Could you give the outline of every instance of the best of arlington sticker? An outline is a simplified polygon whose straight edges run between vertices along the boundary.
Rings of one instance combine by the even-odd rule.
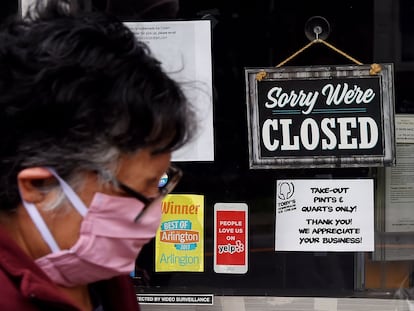
[[[204,272],[204,195],[171,194],[166,196],[162,203],[162,220],[156,236],[156,259],[155,272],[178,271]]]

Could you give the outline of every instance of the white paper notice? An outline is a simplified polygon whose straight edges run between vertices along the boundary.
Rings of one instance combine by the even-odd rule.
[[[214,161],[213,107],[212,98],[212,73],[211,50],[211,32],[210,21],[204,20],[196,21],[141,22],[128,22],[124,23],[136,34],[137,38],[146,43],[156,58],[161,61],[164,70],[183,87],[185,94],[196,110],[198,129],[195,140],[173,153],[173,161]]]
[[[354,252],[361,251],[374,251],[374,191],[372,179],[314,179],[312,180],[278,180],[276,184],[276,218],[275,251],[350,251]]]
[[[399,143],[409,143],[413,144],[414,142],[414,116],[410,115],[399,114],[401,115],[395,115],[395,128],[396,142]]]
[[[385,232],[413,232],[414,230],[414,149],[414,117],[406,115],[396,115],[395,121],[396,133],[396,161],[397,163],[395,167],[385,169]]]

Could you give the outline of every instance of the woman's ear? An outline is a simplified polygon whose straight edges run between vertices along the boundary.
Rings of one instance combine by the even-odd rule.
[[[45,194],[39,190],[39,189],[36,185],[49,182],[55,177],[46,168],[40,167],[33,167],[24,169],[18,173],[17,178],[21,197],[26,201],[32,203],[36,203],[41,202],[44,198]]]

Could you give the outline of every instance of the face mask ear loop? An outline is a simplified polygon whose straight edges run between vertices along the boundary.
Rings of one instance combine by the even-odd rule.
[[[73,207],[77,210],[82,217],[85,217],[88,211],[88,209],[78,196],[73,190],[63,179],[59,177],[55,170],[53,168],[47,167],[47,168],[58,181],[60,185],[68,200],[72,203]]]
[[[20,194],[24,206],[35,225],[38,229],[43,239],[47,244],[53,253],[60,251],[60,249],[54,238],[43,219],[35,205],[24,200]],[[77,195],[67,183],[62,179],[58,176],[55,170],[51,168],[47,168],[58,181],[62,189],[66,196],[73,206],[80,214],[83,218],[85,216],[88,210],[87,208]]]
[[[43,219],[35,205],[26,201],[22,198],[22,202],[24,206],[35,225],[38,229],[44,241],[46,242],[53,253],[58,252],[60,249]]]

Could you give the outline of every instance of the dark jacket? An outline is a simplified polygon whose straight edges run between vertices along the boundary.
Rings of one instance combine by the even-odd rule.
[[[18,311],[70,310],[77,311],[79,310],[58,288],[43,272],[35,263],[31,258],[26,255],[8,235],[1,227],[0,229],[0,310],[5,311]],[[113,311],[117,310],[128,311],[135,311],[139,310],[135,292],[132,282],[129,276],[120,276],[112,279],[95,283],[94,287],[102,302],[105,311]]]

